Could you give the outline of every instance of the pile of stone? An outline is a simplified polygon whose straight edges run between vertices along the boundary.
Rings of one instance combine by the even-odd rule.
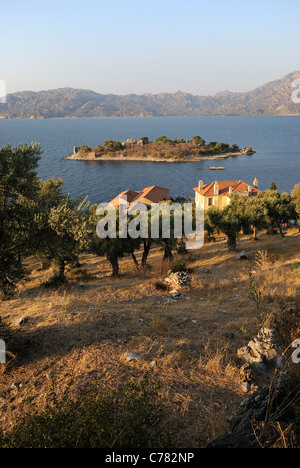
[[[249,365],[253,371],[257,372],[262,375],[268,373],[270,369],[278,368],[282,368],[282,362],[277,348],[274,342],[274,331],[272,328],[262,327],[258,334],[253,340],[249,341],[247,346],[239,348],[237,352],[237,358],[239,359],[244,363]]]
[[[164,282],[168,284],[171,289],[176,290],[177,290],[184,287],[188,287],[189,279],[187,273],[183,271],[172,273],[167,277],[165,278]]]
[[[211,442],[207,445],[207,448],[256,448],[258,444],[253,429],[253,421],[257,424],[265,420],[269,399],[269,388],[261,389],[255,393],[243,400],[241,403],[237,413],[228,419],[229,433]]]
[[[222,436],[210,442],[206,448],[261,448],[259,440],[263,435],[262,431],[263,427],[277,427],[281,428],[288,427],[296,419],[300,401],[300,395],[297,386],[292,390],[289,381],[289,377],[287,376],[269,387],[261,388],[254,393],[243,400],[240,405],[236,414],[232,416],[228,419],[229,433]],[[276,431],[268,433],[267,442],[270,446],[278,440],[278,435]],[[293,441],[294,446],[297,447],[299,443],[299,433],[297,432]]]

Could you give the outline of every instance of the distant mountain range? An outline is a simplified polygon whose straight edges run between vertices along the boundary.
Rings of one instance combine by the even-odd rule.
[[[300,105],[293,102],[292,95],[295,90],[292,86],[293,81],[300,78],[300,71],[296,71],[278,80],[270,82],[248,92],[234,92],[224,91],[212,96],[198,96],[179,91],[175,93],[145,94],[141,95],[131,94],[127,95],[101,94],[88,90],[65,88],[38,92],[26,91],[7,94],[6,103],[0,105],[0,118],[26,118],[83,117],[168,116],[253,115],[300,115]]]

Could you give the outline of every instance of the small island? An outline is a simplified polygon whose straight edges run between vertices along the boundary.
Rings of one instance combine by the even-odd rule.
[[[191,162],[203,160],[217,160],[240,155],[250,155],[255,153],[251,147],[240,149],[238,145],[211,141],[207,144],[204,139],[199,136],[195,136],[190,140],[186,141],[182,138],[175,138],[172,140],[164,136],[160,136],[154,141],[150,141],[147,137],[143,137],[139,140],[132,138],[122,142],[111,140],[104,141],[104,145],[99,145],[93,148],[83,145],[74,148],[71,156],[64,158],[71,160],[94,161],[140,161],[163,162]]]

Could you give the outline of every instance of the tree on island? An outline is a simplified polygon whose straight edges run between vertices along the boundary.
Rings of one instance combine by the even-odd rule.
[[[157,138],[156,138],[155,142],[162,142],[167,144],[167,143],[169,144],[173,142],[168,138],[165,136],[161,136]]]
[[[119,150],[123,148],[122,143],[118,141],[116,141],[109,139],[104,142],[104,145],[105,149],[112,150],[110,151],[115,151]]]
[[[191,143],[197,146],[204,146],[205,144],[205,140],[199,136],[198,135],[194,136],[190,141],[189,139],[189,143]]]

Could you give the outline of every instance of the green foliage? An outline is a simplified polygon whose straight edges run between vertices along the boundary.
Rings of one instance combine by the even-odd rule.
[[[229,144],[220,142],[219,142],[215,144],[215,147],[214,147],[217,152],[223,152],[228,150],[229,148]]]
[[[112,267],[112,276],[117,277],[119,276],[119,259],[123,257],[127,253],[134,254],[134,250],[140,246],[140,239],[134,239],[129,236],[123,239],[120,235],[119,214],[119,210],[113,211],[112,209],[112,217],[116,216],[115,237],[109,236],[102,238],[97,235],[96,227],[98,222],[110,216],[107,211],[102,215],[97,215],[97,205],[93,205],[90,209],[90,221],[92,228],[92,234],[89,241],[88,248],[89,252],[99,256],[106,256]],[[127,226],[130,220],[127,215]]]
[[[171,143],[173,142],[168,138],[165,136],[161,136],[159,137],[154,141],[156,142]]]
[[[182,271],[187,271],[187,266],[186,261],[184,258],[180,257],[175,257],[172,264],[171,271],[174,273]]]
[[[189,142],[197,146],[204,146],[205,144],[205,140],[199,136],[195,136],[190,140],[189,141]]]
[[[39,413],[31,414],[25,414],[14,428],[0,438],[0,448],[157,448],[169,447],[170,435],[164,431],[163,424],[164,413],[158,398],[158,386],[152,382],[150,376],[146,375],[140,384],[128,384],[108,394],[101,391],[96,382],[86,391],[75,398],[71,396],[70,391],[71,385],[59,399],[55,391],[50,392],[45,410]]]
[[[121,142],[117,141],[116,141],[109,139],[104,142],[104,146],[106,150],[107,149],[113,151],[117,151],[122,149],[123,147]]]
[[[227,237],[227,242],[229,250],[235,250],[237,237],[239,233],[243,227],[248,227],[248,221],[245,216],[244,209],[244,198],[237,195],[232,195],[230,204],[225,207],[221,212],[221,216],[219,220],[219,226],[221,230]]]
[[[80,252],[87,246],[88,238],[91,233],[91,229],[88,210],[89,204],[87,201],[80,198],[74,201],[70,200],[70,197],[62,194],[62,179],[52,179],[47,181],[40,181],[37,202],[35,207],[36,213],[34,220],[35,251],[42,261],[46,261],[53,263],[57,266],[58,271],[47,285],[52,286],[58,285],[65,281],[64,271],[66,262],[74,261]]]
[[[97,145],[96,150],[97,155],[103,154],[105,150],[103,146],[101,145]]]
[[[220,229],[221,215],[221,211],[218,207],[213,206],[204,212],[204,228],[207,232],[209,240],[210,239],[216,230],[218,232]]]
[[[36,197],[38,186],[38,181],[36,170],[41,152],[38,144],[29,145],[25,144],[13,149],[10,145],[0,149],[0,291],[4,297],[10,297],[14,291],[17,282],[26,274],[22,264],[22,258],[30,254],[30,241],[34,214],[33,209]]]
[[[291,196],[286,193],[280,193],[276,190],[268,190],[258,194],[257,198],[263,208],[265,215],[267,221],[269,225],[269,231],[272,235],[276,224],[278,226],[283,237],[282,224],[287,222],[292,219],[295,219],[297,215],[296,212],[296,207],[294,203],[292,203]]]
[[[300,183],[299,183],[297,184],[296,184],[292,191],[291,195],[295,204],[295,208],[298,220],[300,217]]]
[[[275,183],[276,182],[272,182],[270,188],[270,190],[277,191],[278,191],[277,187]]]
[[[148,144],[149,142],[149,138],[144,136],[145,137],[140,138],[141,142],[142,140],[144,144]]]
[[[91,148],[85,145],[81,145],[80,147],[80,151],[84,153],[87,153],[91,151]]]
[[[182,138],[174,138],[173,141],[175,143],[186,143],[186,141]]]

